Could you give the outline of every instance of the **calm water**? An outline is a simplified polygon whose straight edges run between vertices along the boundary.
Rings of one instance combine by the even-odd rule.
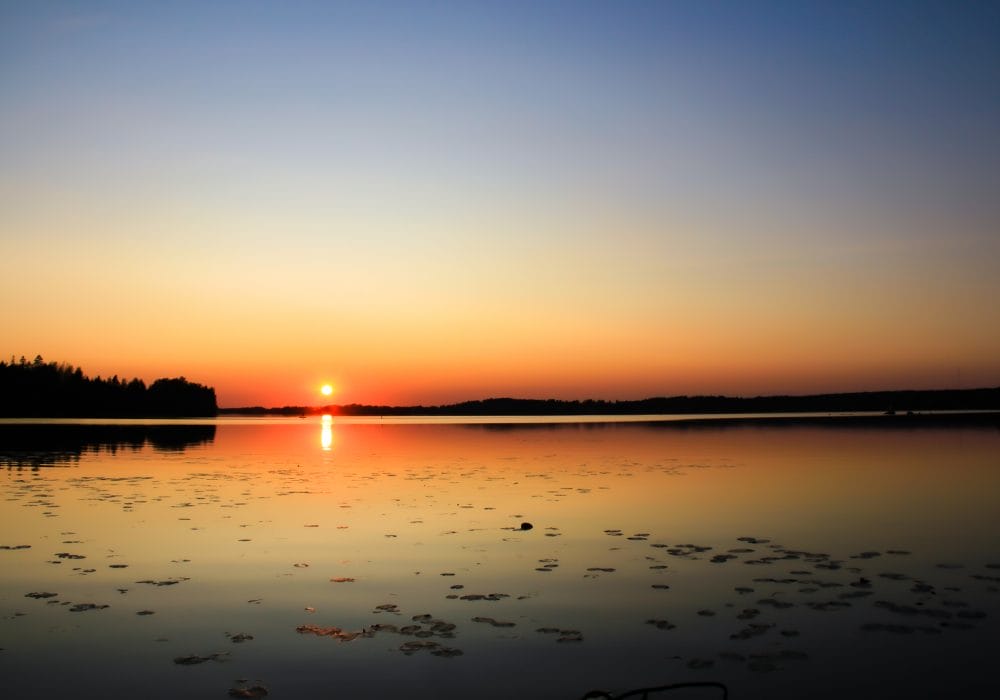
[[[7,697],[224,698],[231,690],[266,686],[270,697],[578,698],[592,690],[614,691],[686,681],[722,681],[733,698],[988,696],[1000,631],[1000,433],[996,427],[890,428],[796,425],[650,423],[484,424],[347,423],[314,419],[208,421],[195,425],[0,425],[0,669]],[[661,697],[721,698],[717,690],[671,692]]]

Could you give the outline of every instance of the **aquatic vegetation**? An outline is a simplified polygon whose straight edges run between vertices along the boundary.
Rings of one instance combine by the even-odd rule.
[[[77,612],[106,609],[111,606],[106,604],[84,603],[77,603],[69,607],[70,612]]]
[[[322,626],[310,624],[302,625],[295,628],[299,634],[311,634],[316,636],[336,638],[341,641],[351,641],[359,636],[359,633],[349,632],[334,626]]]
[[[491,617],[476,616],[470,619],[474,622],[488,624],[494,627],[515,627],[515,622],[499,621]]]
[[[511,595],[500,593],[491,593],[487,594],[468,594],[459,596],[459,600],[476,601],[499,601],[505,598],[509,598]]]
[[[175,657],[173,661],[178,665],[196,665],[212,661],[222,662],[228,657],[228,652],[216,652],[208,655],[190,655]]]

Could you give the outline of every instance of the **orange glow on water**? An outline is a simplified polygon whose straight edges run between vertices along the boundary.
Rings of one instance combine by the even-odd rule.
[[[320,443],[323,450],[328,451],[332,450],[333,442],[333,432],[332,428],[333,424],[332,416],[324,414],[321,419],[321,430]]]

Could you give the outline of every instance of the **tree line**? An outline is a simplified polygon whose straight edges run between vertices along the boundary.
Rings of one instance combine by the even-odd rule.
[[[157,379],[148,387],[142,379],[121,379],[116,375],[109,378],[89,377],[79,368],[66,363],[46,362],[40,355],[29,361],[22,356],[19,360],[0,361],[0,416],[9,417],[188,417],[215,416],[218,410],[214,388],[191,382],[182,377]]]
[[[571,415],[703,414],[799,412],[904,412],[962,410],[1000,410],[1000,387],[963,390],[912,390],[790,396],[785,395],[746,397],[716,396],[689,396],[657,397],[638,400],[575,400],[496,398],[463,402],[444,406],[413,406],[407,407],[352,405],[336,407],[342,415]]]
[[[277,408],[253,407],[222,409],[222,413],[261,415],[304,415],[324,413],[349,416],[470,416],[599,415],[632,415],[785,413],[871,412],[904,414],[931,411],[1000,411],[1000,387],[992,388],[945,390],[905,390],[793,396],[783,395],[749,397],[713,396],[689,396],[657,397],[638,400],[577,400],[494,398],[443,405],[398,406],[353,404],[316,407],[288,406]]]

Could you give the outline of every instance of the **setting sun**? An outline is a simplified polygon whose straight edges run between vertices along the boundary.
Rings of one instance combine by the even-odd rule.
[[[324,384],[320,390],[324,396],[328,396],[332,395],[333,391],[333,387],[329,384]]]

